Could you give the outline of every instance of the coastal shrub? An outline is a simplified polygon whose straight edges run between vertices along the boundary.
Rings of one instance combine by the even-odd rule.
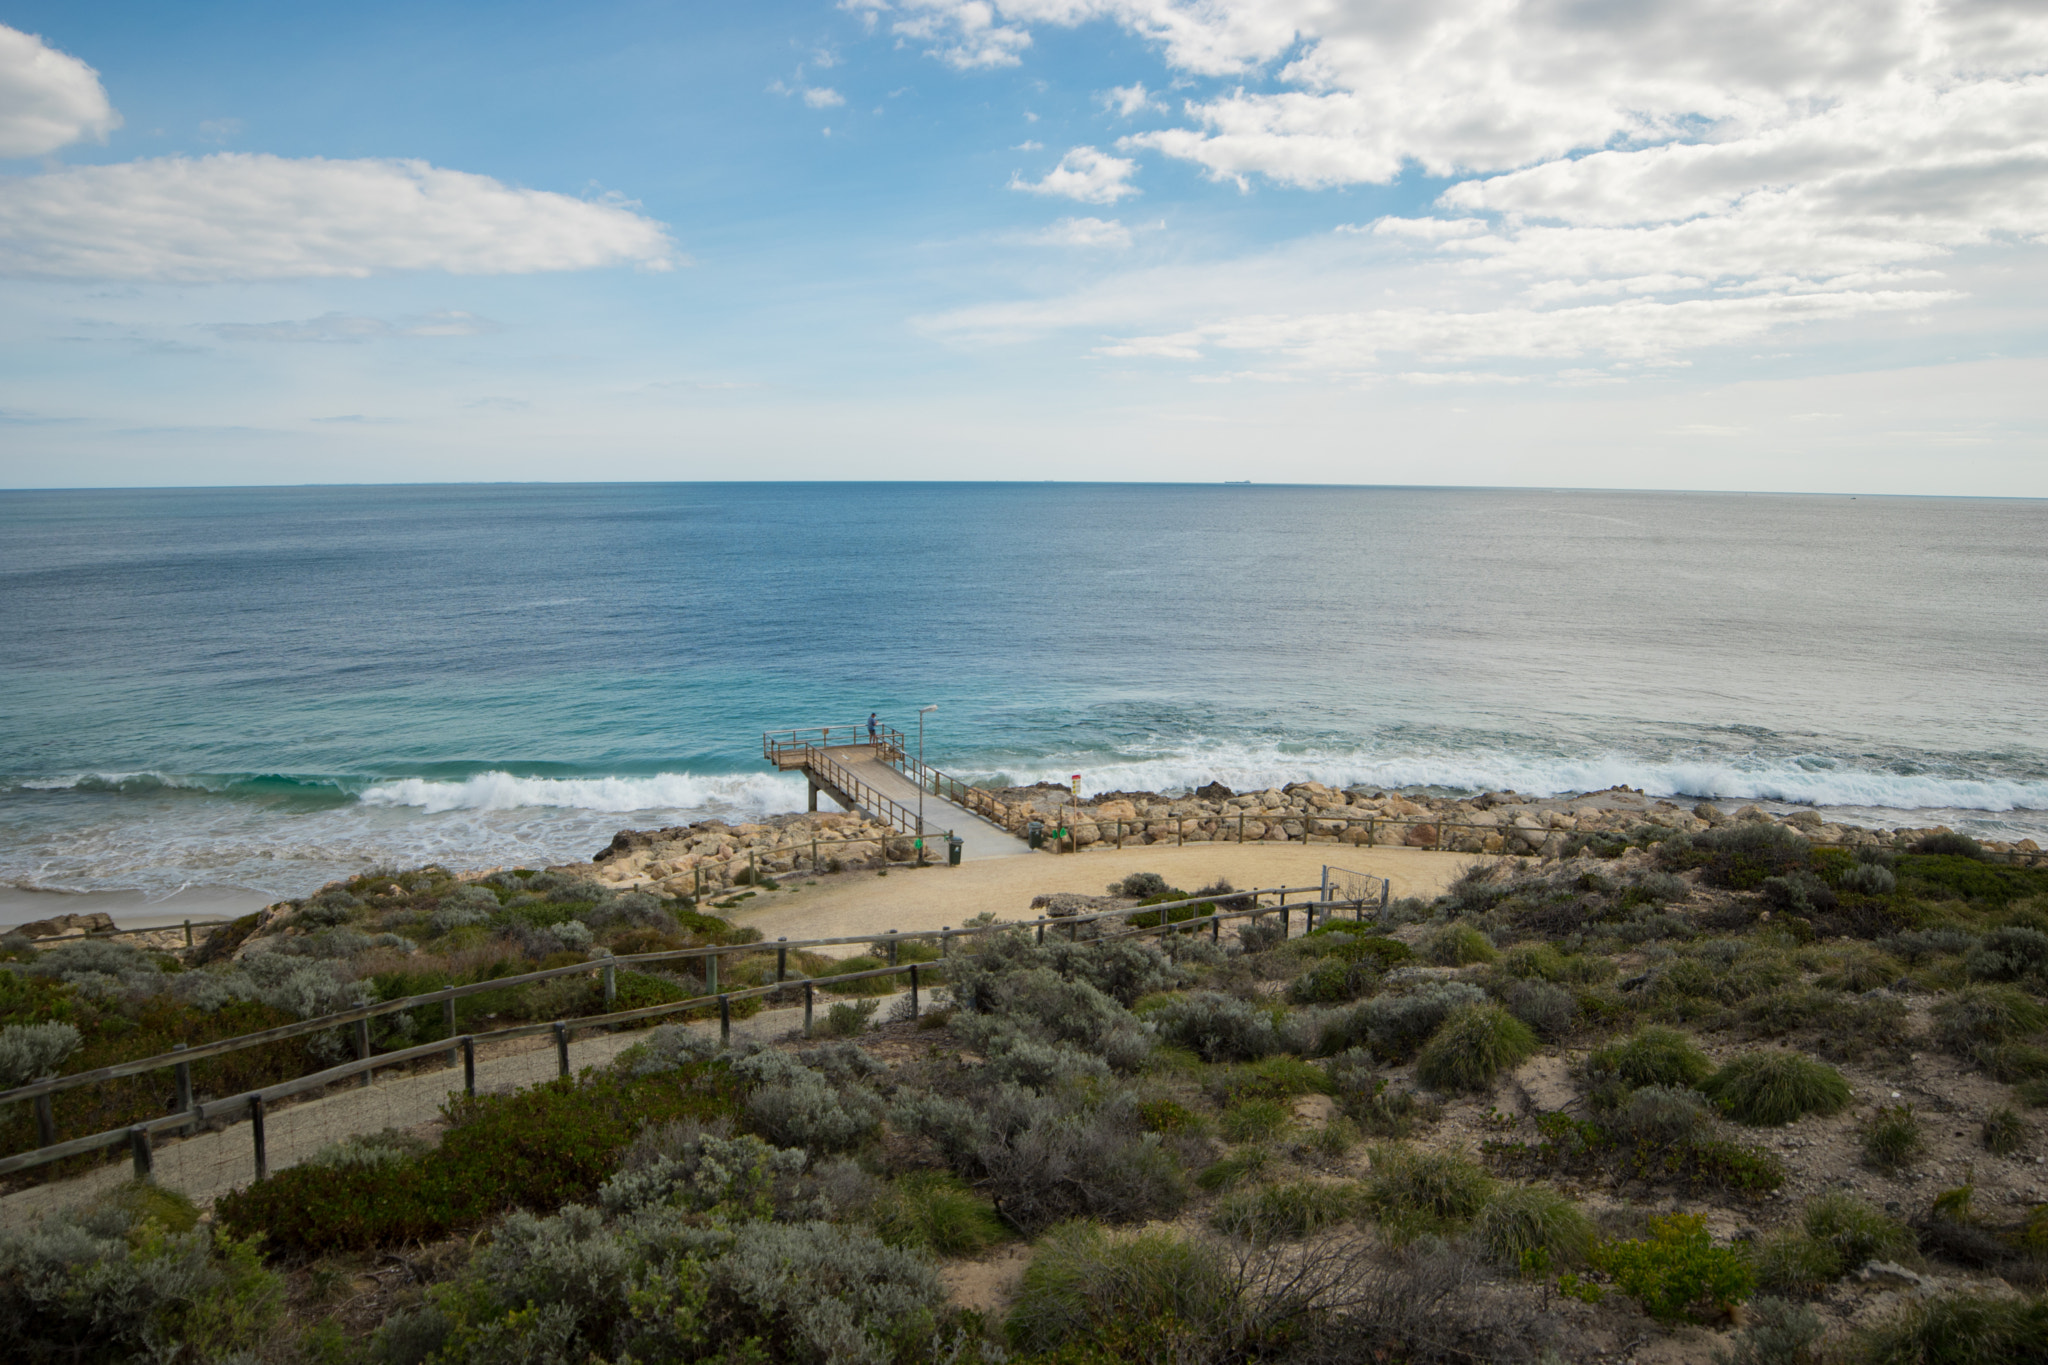
[[[2015,982],[2031,977],[2048,977],[2048,934],[2037,929],[2013,925],[2008,925],[1993,930],[1971,948],[1965,959],[1966,971],[1973,980],[2000,982]]]
[[[1285,1238],[1302,1237],[1348,1220],[1356,1213],[1360,1198],[1357,1187],[1348,1183],[1304,1180],[1293,1180],[1233,1191],[1218,1202],[1209,1222],[1219,1231],[1251,1242],[1266,1242]]]
[[[732,1075],[755,1084],[745,1101],[747,1123],[777,1146],[799,1148],[816,1156],[850,1150],[876,1133],[882,1119],[882,1102],[862,1086],[841,1061],[839,1076],[828,1074],[837,1060],[833,1054],[818,1054],[818,1068],[780,1051],[763,1051],[732,1063]]]
[[[1708,885],[1739,890],[1756,890],[1766,879],[1806,868],[1812,847],[1805,838],[1789,827],[1770,822],[1744,822],[1696,832],[1683,842],[1674,838],[1659,845],[1658,855],[1670,871],[1699,867]]]
[[[819,1033],[828,1038],[847,1038],[857,1036],[866,1031],[878,1007],[878,1001],[870,999],[857,1002],[835,1002],[830,1006],[822,1022],[816,1026]]]
[[[1275,1053],[1280,1045],[1271,1013],[1240,999],[1214,992],[1196,992],[1167,1002],[1147,1016],[1161,1041],[1190,1050],[1207,1062],[1252,1061]]]
[[[1265,1140],[1275,1135],[1286,1126],[1292,1116],[1291,1106],[1279,1100],[1251,1098],[1238,1101],[1224,1111],[1218,1129],[1226,1141],[1237,1143]]]
[[[1846,1107],[1851,1097],[1849,1084],[1836,1069],[1793,1052],[1753,1052],[1739,1056],[1701,1083],[1700,1089],[1728,1115],[1751,1126],[1779,1125],[1809,1114],[1833,1114]]]
[[[9,1089],[57,1074],[64,1063],[81,1045],[82,1039],[78,1029],[68,1022],[49,1022],[38,1024],[15,1024],[0,1028],[0,1090]]]
[[[1479,930],[1468,924],[1449,924],[1437,931],[1426,941],[1421,954],[1426,961],[1439,966],[1461,966],[1478,963],[1490,963],[1497,960],[1498,952],[1491,940]]]
[[[777,1148],[747,1133],[733,1137],[719,1128],[688,1119],[645,1128],[626,1150],[619,1169],[597,1192],[597,1206],[613,1218],[665,1207],[693,1214],[722,1208],[735,1217],[802,1216],[818,1212],[798,1184],[809,1162],[802,1150]]]
[[[721,1062],[640,1078],[611,1073],[547,1082],[509,1094],[456,1098],[447,1106],[453,1124],[433,1149],[405,1159],[354,1170],[301,1164],[224,1196],[214,1205],[220,1228],[235,1237],[264,1234],[269,1251],[296,1256],[436,1240],[458,1229],[473,1227],[515,1203],[542,1212],[595,1194],[643,1125],[691,1117],[704,1120],[737,1114],[739,1087]]]
[[[963,1007],[950,1026],[963,1040],[985,1051],[993,1051],[996,1038],[1022,1033],[1040,1043],[1065,1045],[1091,1052],[1120,1071],[1134,1071],[1151,1051],[1151,1039],[1125,1006],[1084,979],[1064,976],[1048,966],[996,973],[972,968],[957,973],[952,992]]]
[[[645,929],[671,934],[681,927],[676,917],[660,898],[643,891],[633,891],[612,897],[593,907],[582,919],[591,929],[602,931]]]
[[[1473,1234],[1489,1260],[1502,1269],[1533,1276],[1582,1265],[1595,1239],[1594,1225],[1579,1206],[1553,1189],[1539,1185],[1510,1185],[1497,1192],[1478,1213]]]
[[[1590,1251],[1591,1262],[1613,1279],[1618,1290],[1636,1300],[1657,1321],[1669,1324],[1689,1316],[1702,1321],[1722,1316],[1750,1296],[1756,1279],[1748,1261],[1737,1249],[1715,1245],[1701,1216],[1675,1214],[1649,1219],[1649,1235],[1644,1239],[1601,1242]]]
[[[722,1049],[711,1033],[683,1024],[659,1026],[613,1060],[612,1068],[630,1077],[642,1077],[677,1070],[711,1060]]]
[[[1171,1214],[1188,1198],[1183,1161],[1160,1134],[1149,1131],[1135,1095],[1119,1088],[1094,1096],[1081,1089],[1042,1093],[1005,1083],[967,1096],[913,1090],[899,1097],[892,1117],[896,1127],[929,1140],[956,1173],[996,1201],[1006,1221],[1029,1236],[1070,1217],[1088,1217],[1117,1222]]]
[[[956,953],[950,964],[955,995],[966,1009],[980,1010],[976,1000],[982,982],[1043,967],[1066,979],[1084,982],[1127,1009],[1147,994],[1175,989],[1193,980],[1193,973],[1155,942],[1126,939],[1070,942],[1056,939],[1038,945],[1022,930],[984,936],[972,953]],[[1176,951],[1193,941],[1209,947],[1205,940],[1177,940],[1173,946]]]
[[[1751,1302],[1745,1324],[1730,1337],[1726,1350],[1716,1350],[1715,1365],[1819,1365],[1817,1346],[1826,1329],[1821,1318],[1813,1309],[1777,1298],[1763,1297]]]
[[[1990,1296],[1964,1291],[1908,1301],[1889,1318],[1854,1334],[1834,1355],[1845,1365],[2035,1365],[2048,1357],[2048,1298]]]
[[[1846,1192],[1833,1192],[1810,1199],[1801,1211],[1800,1225],[1806,1236],[1831,1251],[1840,1267],[1838,1274],[1852,1273],[1874,1259],[1896,1260],[1913,1255],[1916,1237],[1907,1226],[1860,1199]]]
[[[1664,1086],[1646,1086],[1631,1092],[1613,1116],[1611,1126],[1615,1132],[1631,1142],[1661,1148],[1689,1145],[1710,1135],[1714,1125],[1714,1118],[1706,1099],[1696,1091]]]
[[[1754,1257],[1758,1288],[1770,1294],[1793,1300],[1810,1300],[1822,1297],[1843,1272],[1839,1255],[1832,1247],[1805,1234],[1804,1230],[1790,1229],[1767,1239],[1755,1248]]]
[[[2041,1030],[2048,1022],[2048,1008],[2018,988],[2008,985],[1984,985],[1968,987],[1938,1000],[1932,1012],[1935,1038],[1950,1050],[1965,1057],[1974,1055],[1984,1046],[2011,1042]]]
[[[1088,1223],[1068,1223],[1052,1230],[1039,1242],[1003,1328],[1011,1348],[1026,1354],[1053,1352],[1067,1346],[1125,1341],[1134,1330],[1162,1322],[1186,1335],[1188,1345],[1219,1332],[1236,1307],[1237,1287],[1219,1251],[1165,1231],[1118,1235]]]
[[[1985,1118],[1980,1133],[1981,1144],[1994,1155],[2005,1156],[2015,1154],[2023,1148],[2029,1136],[2028,1126],[2018,1113],[2008,1106],[2001,1106]]]
[[[1142,899],[1161,895],[1169,891],[1169,883],[1159,874],[1147,872],[1138,872],[1130,874],[1117,882],[1111,883],[1107,889],[1110,895]]]
[[[1908,930],[1883,939],[1881,946],[1912,962],[1920,962],[1950,954],[1965,954],[1976,942],[1979,935],[1955,925],[1939,925],[1925,928]]]
[[[1817,984],[1827,990],[1860,993],[1892,985],[1903,976],[1903,964],[1890,954],[1868,944],[1856,943],[1848,946],[1833,958],[1826,969],[1818,978]]]
[[[1381,976],[1378,967],[1370,961],[1350,961],[1337,957],[1327,957],[1318,960],[1288,985],[1287,997],[1295,1004],[1333,1004],[1351,1001],[1371,992]]]
[[[1977,859],[1982,859],[1984,852],[1983,845],[1969,836],[1949,830],[1937,830],[1921,837],[1912,847],[1912,853],[1930,856],[1950,856]]]
[[[255,1244],[198,1227],[190,1205],[155,1189],[129,1187],[84,1208],[60,1210],[0,1232],[0,1356],[23,1365],[119,1365],[136,1360],[214,1359],[257,1347],[279,1314],[285,1294],[281,1280],[263,1267]]]
[[[1501,991],[1501,998],[1510,1013],[1527,1025],[1546,1041],[1559,1041],[1571,1033],[1577,1006],[1576,997],[1564,987],[1542,980],[1513,980]]]
[[[1864,1164],[1885,1174],[1895,1174],[1927,1151],[1921,1124],[1909,1104],[1902,1104],[1879,1107],[1861,1126],[1860,1143]]]
[[[61,945],[41,952],[36,959],[21,969],[26,975],[60,981],[85,996],[111,1000],[152,995],[164,988],[165,974],[157,957],[136,945],[105,940],[89,940]]]
[[[944,1172],[911,1172],[895,1181],[872,1214],[878,1234],[889,1245],[908,1247],[939,1256],[971,1256],[1009,1238],[1010,1234],[990,1201],[975,1194],[957,1178]]]
[[[1818,875],[1803,869],[1798,869],[1784,875],[1765,878],[1758,888],[1768,906],[1775,911],[1791,916],[1807,917],[1835,909],[1838,902],[1834,891]]]
[[[1488,998],[1482,988],[1467,982],[1425,982],[1406,994],[1377,996],[1358,1005],[1341,1027],[1334,1027],[1325,1034],[1324,1047],[1340,1049],[1363,1043],[1377,1056],[1390,1063],[1406,1063],[1457,1009],[1485,1004]]]
[[[1364,1089],[1344,1095],[1340,1100],[1344,1113],[1370,1136],[1396,1139],[1408,1137],[1417,1129],[1435,1121],[1440,1113],[1440,1104],[1417,1095],[1413,1090],[1391,1088],[1385,1078],[1375,1078]]]
[[[1891,869],[1876,863],[1859,862],[1852,867],[1844,871],[1838,879],[1837,886],[1844,891],[1873,896],[1888,896],[1896,890],[1897,878]]]
[[[1363,1207],[1392,1239],[1405,1242],[1425,1233],[1440,1233],[1460,1227],[1478,1215],[1496,1191],[1494,1181],[1468,1156],[1459,1151],[1422,1149],[1402,1145],[1373,1149],[1371,1175],[1365,1183]]]
[[[1417,1077],[1436,1091],[1475,1091],[1490,1088],[1499,1073],[1519,1065],[1537,1051],[1537,1038],[1528,1026],[1495,1004],[1473,1004],[1461,1007],[1446,1020],[1421,1051],[1417,1060]]]
[[[307,1164],[349,1169],[364,1169],[393,1164],[421,1154],[432,1146],[425,1140],[399,1130],[389,1128],[376,1132],[350,1136],[324,1146],[306,1159]]]

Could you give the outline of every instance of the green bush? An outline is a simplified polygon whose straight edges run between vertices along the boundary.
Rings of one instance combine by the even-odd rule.
[[[1865,1164],[1883,1173],[1894,1174],[1908,1166],[1927,1150],[1921,1125],[1910,1104],[1903,1104],[1881,1106],[1863,1123],[1860,1135],[1862,1157]]]
[[[613,1073],[549,1082],[513,1094],[454,1099],[447,1108],[453,1124],[436,1147],[417,1156],[368,1168],[300,1165],[222,1197],[215,1206],[220,1227],[236,1237],[264,1236],[269,1250],[298,1256],[432,1240],[469,1228],[512,1206],[546,1210],[594,1195],[636,1133],[646,1123],[737,1114],[738,1087],[721,1062],[639,1079]]]
[[[1326,1021],[1321,1044],[1323,1051],[1335,1052],[1363,1044],[1385,1062],[1397,1064],[1408,1061],[1459,1007],[1487,1003],[1487,993],[1469,982],[1424,982],[1405,994],[1377,996],[1365,1001],[1338,1019]]]
[[[1488,1258],[1502,1268],[1531,1276],[1573,1267],[1584,1262],[1594,1240],[1594,1226],[1577,1204],[1549,1187],[1538,1185],[1514,1185],[1501,1189],[1481,1210],[1473,1231]]]
[[[1592,1248],[1591,1263],[1611,1277],[1620,1291],[1637,1300],[1656,1321],[1671,1324],[1689,1316],[1702,1321],[1721,1316],[1750,1296],[1756,1280],[1748,1260],[1736,1249],[1715,1245],[1701,1216],[1675,1214],[1651,1219],[1647,1239],[1604,1242]]]
[[[1817,1345],[1824,1333],[1823,1321],[1813,1309],[1774,1298],[1759,1298],[1751,1304],[1748,1322],[1730,1338],[1728,1351],[1716,1351],[1715,1365],[1818,1365]]]
[[[1230,1314],[1237,1296],[1229,1272],[1216,1251],[1162,1231],[1118,1236],[1089,1223],[1069,1223],[1053,1229],[1040,1241],[1004,1327],[1011,1347],[1025,1353],[1054,1351],[1069,1344],[1097,1340],[1140,1324],[1167,1321],[1197,1334],[1220,1326]]]
[[[1847,1081],[1833,1068],[1793,1052],[1753,1052],[1736,1058],[1704,1081],[1700,1088],[1735,1120],[1753,1126],[1774,1126],[1811,1114],[1830,1115],[1846,1107],[1852,1095]]]
[[[1476,1091],[1490,1088],[1501,1071],[1515,1067],[1538,1051],[1536,1037],[1529,1027],[1496,1004],[1466,1005],[1452,1014],[1426,1044],[1417,1059],[1417,1077],[1436,1091]]]
[[[1404,1241],[1425,1233],[1437,1233],[1460,1227],[1475,1217],[1492,1197],[1496,1185],[1479,1165],[1461,1152],[1393,1146],[1372,1151],[1372,1172],[1365,1184],[1364,1208],[1393,1239]]]
[[[1303,1236],[1346,1221],[1356,1213],[1361,1199],[1357,1187],[1347,1183],[1295,1180],[1234,1191],[1219,1201],[1210,1222],[1219,1231],[1256,1242]]]
[[[1801,1225],[1806,1235],[1834,1250],[1844,1273],[1852,1272],[1874,1259],[1898,1259],[1912,1255],[1916,1243],[1910,1228],[1854,1196],[1840,1191],[1810,1199],[1801,1213]]]
[[[1243,1099],[1224,1111],[1218,1129],[1225,1140],[1235,1143],[1266,1140],[1278,1134],[1292,1118],[1292,1107],[1284,1101],[1265,1099]]]
[[[744,1103],[747,1120],[752,1127],[779,1146],[798,1148],[815,1155],[847,1151],[860,1145],[880,1129],[882,1102],[858,1082],[885,1069],[853,1044],[839,1043],[799,1056],[767,1049],[731,1064],[734,1077],[754,1084]]]
[[[1967,835],[1945,829],[1935,831],[1920,838],[1913,846],[1913,853],[1928,856],[1950,856],[1977,859],[1982,858],[1984,850],[1980,843]]]
[[[1500,992],[1502,1002],[1511,1013],[1543,1038],[1554,1041],[1567,1037],[1572,1030],[1576,1009],[1576,997],[1564,987],[1541,980],[1511,980]]]
[[[1214,992],[1197,992],[1168,1001],[1147,1016],[1163,1042],[1192,1051],[1208,1062],[1257,1060],[1281,1050],[1271,1013],[1240,999]]]
[[[869,999],[856,1002],[834,1002],[827,1011],[824,1019],[817,1027],[817,1032],[828,1038],[848,1038],[858,1036],[867,1030],[877,1008],[877,1001]]]
[[[1326,1067],[1294,1057],[1282,1055],[1247,1064],[1214,1068],[1205,1079],[1208,1092],[1218,1103],[1228,1105],[1244,1099],[1284,1099],[1306,1094],[1332,1093],[1334,1086],[1330,1071]]]
[[[1839,1255],[1830,1245],[1795,1230],[1779,1234],[1760,1244],[1755,1257],[1758,1286],[1769,1293],[1791,1299],[1808,1300],[1820,1297],[1844,1273]]]
[[[1423,947],[1422,955],[1426,961],[1439,966],[1459,966],[1496,962],[1500,955],[1491,940],[1479,930],[1468,924],[1449,924],[1436,931]]]
[[[1380,972],[1373,962],[1347,961],[1337,957],[1326,957],[1317,961],[1288,985],[1288,1000],[1297,1004],[1334,1004],[1348,1002],[1370,993],[1379,980]]]
[[[280,1312],[284,1296],[283,1281],[262,1266],[254,1239],[238,1240],[195,1225],[197,1215],[188,1202],[151,1187],[127,1186],[85,1208],[53,1212],[39,1221],[0,1230],[0,1357],[25,1365],[112,1365],[141,1360],[212,1360],[257,1347]]]
[[[1974,1056],[1983,1046],[2009,1043],[2035,1033],[2048,1024],[2048,1008],[2018,988],[2007,984],[1966,987],[1938,1002],[1932,1011],[1936,1038],[1957,1055]]]
[[[1908,1303],[1890,1320],[1857,1333],[1836,1355],[1846,1365],[2041,1365],[2048,1357],[2048,1298],[1999,1298],[1957,1293]]]
[[[1649,1086],[1696,1088],[1713,1072],[1712,1064],[1690,1036],[1677,1029],[1653,1025],[1642,1028],[1631,1037],[1596,1050],[1587,1060],[1588,1073],[1596,1082],[1612,1081],[1627,1089]]]
[[[991,1202],[973,1193],[954,1176],[937,1172],[918,1172],[899,1178],[879,1203],[875,1215],[878,1234],[890,1245],[918,1248],[938,1256],[971,1256],[1011,1236]]]

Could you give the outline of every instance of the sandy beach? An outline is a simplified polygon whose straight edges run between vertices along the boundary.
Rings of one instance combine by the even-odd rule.
[[[1390,879],[1394,896],[1434,896],[1478,857],[1390,847],[1362,850],[1295,844],[1210,844],[1094,851],[1073,855],[1036,854],[912,870],[893,868],[886,877],[864,870],[811,879],[788,878],[782,890],[760,892],[730,910],[709,910],[756,929],[768,940],[928,931],[959,925],[984,912],[1008,919],[1031,918],[1030,902],[1035,895],[1062,892],[1102,895],[1108,883],[1139,871],[1157,872],[1175,886],[1193,890],[1224,877],[1239,889],[1320,885],[1323,865],[1341,853],[1344,868]]]

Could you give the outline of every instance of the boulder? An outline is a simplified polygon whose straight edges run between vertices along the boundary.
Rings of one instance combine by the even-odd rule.
[[[1231,788],[1219,782],[1213,781],[1195,790],[1194,796],[1204,800],[1213,801],[1231,798],[1236,794]]]
[[[1420,823],[1407,827],[1401,842],[1410,847],[1433,847],[1438,839],[1438,827],[1430,823]]]

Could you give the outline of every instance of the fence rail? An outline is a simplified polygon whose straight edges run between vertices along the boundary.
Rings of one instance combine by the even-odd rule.
[[[774,950],[784,962],[789,951],[873,943],[884,935],[865,934],[765,943],[715,945],[620,956],[476,982],[364,1005],[273,1028],[68,1075],[46,1078],[0,1093],[0,1104],[33,1100],[66,1090],[168,1069],[188,1067],[194,1062],[272,1043],[366,1023],[373,1018],[440,1003],[452,1017],[454,1001],[471,995],[577,975],[595,975],[603,978],[607,1003],[616,998],[617,969],[710,958],[706,980],[716,982],[719,958]],[[1138,910],[1102,912],[1088,916],[1045,917],[1028,924],[1059,924],[1076,924],[1118,914],[1144,913],[1242,897],[1287,896],[1323,890],[1316,886],[1268,888],[1230,893],[1221,897],[1197,897]],[[1016,927],[1008,924],[913,934],[910,938],[937,937],[943,946],[954,938]],[[357,1028],[358,1061],[373,1067],[395,1054],[369,1054],[366,1028]],[[545,1030],[550,1024],[496,1031],[490,1037],[514,1037]],[[429,1051],[448,1051],[452,1044],[446,1040],[426,1045]],[[613,1017],[583,1016],[578,1027]],[[649,1007],[659,1012],[687,1005]],[[831,980],[857,979],[852,973]]]
[[[805,1037],[812,1035],[816,990],[863,980],[908,975],[913,1015],[919,1008],[920,971],[943,970],[954,939],[1025,929],[1044,941],[1048,927],[1066,926],[1070,936],[1079,925],[1158,911],[1160,922],[1104,937],[1196,932],[1205,925],[1216,939],[1224,921],[1279,914],[1284,936],[1291,934],[1291,911],[1303,910],[1306,931],[1346,908],[1362,923],[1367,907],[1385,903],[1385,884],[1378,899],[1326,900],[1323,886],[1264,888],[1073,916],[1045,916],[1029,921],[904,934],[893,942],[938,940],[940,962],[898,963],[821,978],[786,975],[787,950],[875,942],[879,936],[865,935],[778,942],[778,980],[772,984],[707,994],[657,1005],[455,1036],[388,1053],[369,1055],[288,1081],[218,1100],[190,1101],[176,1112],[0,1158],[0,1177],[68,1158],[125,1146],[132,1150],[137,1176],[149,1174],[155,1133],[217,1122],[251,1121],[257,1178],[267,1173],[262,1124],[266,1105],[358,1077],[367,1086],[371,1073],[437,1057],[463,1057],[466,1092],[474,1094],[475,1045],[552,1034],[556,1040],[561,1075],[569,1075],[568,1041],[572,1031],[608,1028],[711,1007],[719,1010],[722,1040],[729,1041],[732,1003],[802,989]],[[390,1011],[430,1003],[466,986],[354,1010],[213,1044],[206,1054],[197,1048],[0,1092],[0,1103],[31,1098],[59,1088],[180,1065],[193,1059],[367,1018],[366,1010]],[[482,984],[494,988],[548,979],[596,967],[609,973],[614,963],[714,956],[758,947],[730,945],[641,955],[509,977]],[[1172,921],[1165,912],[1210,904],[1210,913]],[[1314,892],[1319,899],[1288,905],[1287,896]],[[1271,896],[1277,904],[1261,906],[1259,898]]]

